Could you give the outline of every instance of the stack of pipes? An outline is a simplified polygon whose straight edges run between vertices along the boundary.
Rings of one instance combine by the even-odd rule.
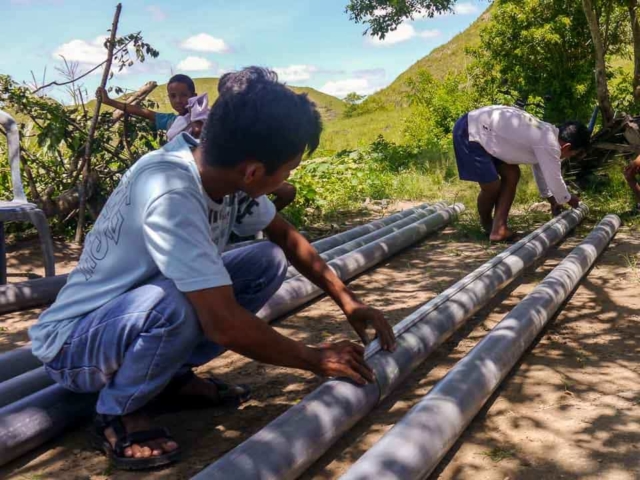
[[[399,347],[394,353],[381,352],[377,344],[367,350],[367,357],[377,376],[375,386],[357,387],[346,381],[335,380],[327,382],[256,434],[194,477],[198,480],[223,478],[234,470],[234,478],[271,479],[297,478],[343,434],[380,401],[419,363],[468,318],[525,268],[539,258],[583,219],[586,211],[583,207],[553,220],[473,272],[395,326]],[[619,228],[620,219],[609,214],[579,246],[464,359],[393,429],[343,477],[349,480],[374,478],[391,479],[423,478],[430,473],[541,330],[583,278]]]
[[[608,215],[599,224],[562,262],[461,360],[399,422],[353,465],[341,479],[346,480],[362,480],[372,478],[384,480],[398,479],[409,480],[426,478],[435,468],[521,357],[589,271],[620,227],[620,219],[614,215]]]
[[[421,307],[394,327],[398,342],[395,352],[383,352],[376,341],[366,349],[366,357],[376,376],[376,383],[362,387],[343,380],[327,381],[289,410],[195,476],[193,480],[238,479],[296,479],[343,435],[378,404],[430,354],[501,290],[563,238],[584,219],[588,209],[582,206],[578,209],[568,211],[544,225],[485,264]],[[460,433],[534,337],[575,286],[608,243],[619,226],[618,217],[608,216],[594,232],[556,270],[519,309],[511,313],[528,319],[526,341],[513,334],[509,340],[518,345],[515,353],[510,353],[500,374],[495,374],[493,365],[472,357],[453,376],[452,387],[436,387],[430,402],[416,414],[416,420],[409,422],[380,447],[372,449],[372,459],[348,474],[347,478],[422,478],[429,473],[452,444]],[[471,385],[478,386],[489,376],[494,382],[472,393],[466,379],[469,374],[475,380]],[[501,339],[509,333],[504,328],[513,328],[513,320],[508,318],[503,327],[490,337]],[[495,340],[487,340],[481,351],[501,355]],[[457,405],[450,399],[442,403],[442,396],[455,389]],[[415,473],[402,469],[405,464],[415,466]],[[573,268],[568,278],[564,271]],[[529,323],[536,323],[536,329],[530,328]],[[429,468],[423,467],[429,458]]]

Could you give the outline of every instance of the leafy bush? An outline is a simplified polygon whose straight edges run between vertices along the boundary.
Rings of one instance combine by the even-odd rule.
[[[297,188],[296,202],[285,211],[289,219],[297,225],[309,224],[323,217],[344,210],[348,210],[360,205],[367,198],[374,200],[388,198],[393,182],[393,174],[371,149],[360,151],[343,151],[331,157],[307,159],[294,173],[290,180]]]
[[[405,121],[404,129],[405,141],[416,150],[445,151],[451,148],[451,133],[456,120],[464,114],[478,106],[474,91],[462,75],[449,74],[443,81],[436,80],[429,72],[422,70],[407,82],[409,89],[407,96],[411,106],[411,114]]]
[[[65,230],[65,225],[71,225],[77,219],[73,214],[78,205],[78,191],[84,154],[84,146],[91,121],[86,105],[65,106],[49,98],[36,95],[30,89],[15,82],[8,76],[0,74],[0,108],[9,112],[14,112],[20,128],[22,170],[27,196],[44,210],[55,229]],[[123,172],[144,154],[160,147],[159,139],[149,123],[144,120],[127,117],[125,123],[113,124],[111,112],[101,112],[91,148],[91,176],[88,183],[87,198],[91,215],[95,218],[110,193],[118,183]],[[6,167],[0,175],[0,190],[2,198],[9,199],[12,193],[8,169],[6,140],[3,134],[0,138],[0,156]],[[11,229],[22,228],[23,224],[10,224]]]
[[[344,118],[351,118],[381,111],[386,109],[383,101],[377,97],[369,97],[352,92],[345,97],[344,101],[347,105],[343,114]]]

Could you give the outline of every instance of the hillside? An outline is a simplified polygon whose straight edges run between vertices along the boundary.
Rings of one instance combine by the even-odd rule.
[[[307,93],[310,99],[316,103],[325,122],[331,121],[340,117],[345,107],[344,102],[337,98],[323,93],[308,87],[289,87],[294,91],[298,93]],[[218,78],[195,78],[194,80],[198,94],[207,93],[209,97],[210,105],[214,102],[218,95],[217,90],[218,82]],[[159,104],[158,110],[162,112],[172,112],[166,93],[166,84],[158,86],[149,98]]]
[[[480,40],[480,32],[482,28],[490,19],[492,6],[490,6],[476,21],[465,30],[457,35],[445,44],[438,47],[415,63],[401,74],[387,87],[375,93],[369,97],[370,101],[376,99],[381,100],[383,104],[390,106],[405,106],[404,93],[406,89],[406,83],[409,78],[413,77],[421,70],[427,70],[437,79],[444,79],[448,73],[459,73],[464,71],[470,59],[466,53],[466,49],[477,45]]]
[[[492,7],[490,6],[472,25],[445,44],[437,48],[419,60],[402,73],[387,87],[369,96],[364,103],[375,103],[382,106],[380,110],[364,115],[351,118],[340,118],[326,124],[321,147],[328,150],[352,149],[368,145],[380,135],[391,141],[402,142],[404,121],[412,114],[405,99],[406,81],[422,70],[428,70],[436,79],[442,79],[450,72],[463,72],[469,59],[465,49],[477,45],[480,40],[480,30],[489,21]]]

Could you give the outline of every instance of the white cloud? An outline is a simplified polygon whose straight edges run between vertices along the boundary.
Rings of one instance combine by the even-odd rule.
[[[205,58],[193,56],[189,56],[184,59],[177,64],[177,70],[184,71],[204,71],[212,69],[214,67],[214,63]]]
[[[477,6],[472,3],[468,2],[462,2],[464,3],[459,3],[454,6],[451,11],[446,11],[439,13],[435,13],[434,17],[450,16],[454,14],[461,15],[472,15],[477,14],[481,11]],[[428,14],[426,9],[420,9],[414,16],[414,20],[427,20],[431,18]]]
[[[107,55],[107,50],[103,47],[107,36],[100,36],[89,42],[79,39],[75,39],[60,46],[54,51],[52,55],[56,60],[60,60],[61,55],[68,61],[78,62],[87,65],[97,65],[105,60]]]
[[[179,46],[184,49],[201,52],[220,53],[226,53],[231,51],[230,46],[222,39],[217,38],[205,33],[200,33],[184,40]]]
[[[375,9],[373,15],[374,17],[378,17],[386,15],[390,10],[389,8],[384,8],[380,7],[380,8]]]
[[[297,82],[309,80],[313,74],[320,70],[315,66],[309,65],[291,65],[287,67],[275,67],[273,70],[277,73],[280,80],[286,82]]]
[[[334,80],[326,82],[319,90],[325,93],[338,97],[343,97],[350,93],[355,92],[362,95],[369,95],[385,87],[388,83],[386,79],[386,70],[383,68],[373,68],[352,71],[350,78],[339,80]]]
[[[414,26],[408,23],[404,23],[399,25],[397,29],[387,34],[383,40],[375,37],[369,37],[368,39],[369,43],[375,46],[388,46],[404,42],[416,37],[425,38],[434,38],[440,36],[441,33],[437,30],[429,30],[417,31]]]
[[[372,45],[379,46],[391,45],[403,42],[408,40],[412,38],[416,35],[416,30],[411,24],[404,23],[399,25],[397,29],[388,33],[383,40],[376,37],[369,37],[369,41]]]
[[[107,38],[106,34],[98,37],[91,41],[75,39],[61,45],[52,52],[52,56],[55,60],[60,61],[62,55],[68,62],[77,62],[81,68],[79,73],[83,73],[105,61],[107,55],[107,51],[104,47],[104,43]],[[149,58],[143,63],[137,61],[131,66],[125,66],[121,71],[116,63],[112,64],[112,70],[115,76],[161,74],[168,74],[171,70],[171,64],[167,61]],[[102,67],[91,73],[91,75],[102,75]],[[130,58],[135,60],[135,55],[131,49],[129,50]]]
[[[367,95],[374,92],[381,87],[371,82],[366,78],[350,78],[345,80],[330,81],[324,84],[319,90],[323,92],[338,97],[343,97],[352,92],[355,92],[362,95]]]
[[[167,17],[167,15],[159,6],[155,5],[151,5],[146,8],[146,9],[151,15],[152,19],[156,21],[164,21]]]
[[[172,66],[170,62],[166,60],[162,60],[147,58],[146,62],[136,62],[130,67],[125,67],[120,73],[115,68],[114,74],[117,78],[118,75],[170,75]],[[102,70],[98,69],[98,73],[102,74]]]
[[[422,38],[436,38],[440,36],[441,34],[442,33],[438,30],[425,30],[417,33],[418,36]]]
[[[471,3],[460,3],[454,6],[454,12],[459,15],[470,15],[474,14],[479,13],[479,8],[475,5]]]

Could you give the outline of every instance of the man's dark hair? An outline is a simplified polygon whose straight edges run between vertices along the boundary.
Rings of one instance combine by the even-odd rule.
[[[559,126],[559,139],[570,144],[572,150],[583,150],[589,148],[591,133],[589,130],[582,122],[576,121],[568,121]]]
[[[189,89],[190,93],[194,95],[196,94],[196,90],[194,82],[192,78],[186,75],[182,74],[176,74],[169,79],[168,85],[174,83],[181,83],[185,85]]]
[[[204,152],[207,163],[212,166],[231,168],[248,159],[254,159],[264,164],[267,174],[271,175],[287,162],[306,151],[312,153],[318,147],[322,126],[321,119],[315,105],[306,94],[297,94],[279,82],[276,73],[268,69],[252,66],[237,72],[227,73],[220,78],[218,88],[219,96],[212,107],[205,126],[204,141]]]

